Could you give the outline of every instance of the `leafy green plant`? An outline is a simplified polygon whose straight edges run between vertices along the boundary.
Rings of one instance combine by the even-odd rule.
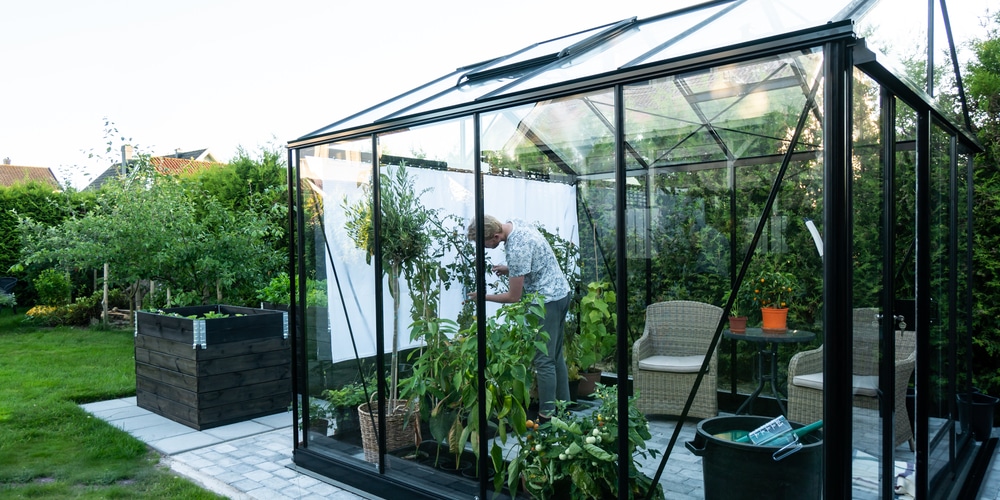
[[[545,353],[548,334],[541,329],[544,312],[544,301],[538,294],[528,294],[521,301],[501,307],[495,315],[487,320],[486,337],[486,399],[480,401],[477,384],[478,362],[476,335],[476,324],[458,332],[456,322],[446,319],[417,322],[411,332],[413,338],[424,338],[428,346],[413,362],[414,375],[403,383],[402,390],[406,397],[421,398],[421,407],[429,407],[429,423],[432,435],[438,440],[448,444],[449,451],[458,457],[470,441],[478,461],[480,431],[494,424],[498,430],[498,436],[489,449],[495,471],[503,471],[502,445],[508,441],[508,428],[522,434],[526,429],[526,418],[532,383],[532,361],[538,349]],[[478,408],[485,403],[488,423],[480,422]],[[498,492],[503,484],[502,473],[493,478]]]
[[[256,296],[259,300],[275,304],[285,305],[289,304],[291,291],[290,286],[291,280],[286,272],[280,272],[270,280],[266,286],[257,290]],[[328,304],[328,300],[326,288],[326,280],[318,280],[306,278],[306,305],[310,307],[326,307]]]
[[[580,299],[578,319],[579,330],[573,337],[572,342],[567,342],[567,360],[580,371],[588,371],[613,352],[615,345],[615,327],[617,320],[617,314],[615,308],[617,299],[611,282],[589,282],[587,294]]]
[[[43,270],[32,282],[39,296],[39,303],[43,305],[59,306],[69,304],[72,286],[67,274],[53,268]]]
[[[330,409],[339,409],[356,410],[356,408],[367,400],[363,384],[359,382],[353,382],[336,389],[327,389],[322,392],[321,397],[329,402]]]
[[[381,253],[383,270],[388,276],[388,288],[393,301],[393,334],[392,338],[390,400],[398,396],[398,373],[400,324],[401,278],[411,279],[415,271],[415,265],[427,256],[432,243],[428,228],[433,220],[438,220],[437,211],[426,207],[420,199],[426,191],[417,191],[405,165],[401,165],[393,170],[380,174],[380,216],[382,238],[380,248],[375,248],[374,225],[374,200],[371,183],[362,186],[362,196],[353,202],[345,197],[342,204],[346,218],[345,227],[349,236],[358,248],[364,250],[367,262],[371,263],[372,257]]]
[[[507,482],[510,491],[517,491],[522,477],[524,486],[533,498],[546,499],[558,497],[599,499],[619,498],[618,453],[618,428],[623,425],[628,427],[629,478],[623,482],[629,489],[628,498],[665,498],[660,484],[650,493],[652,480],[638,469],[636,457],[656,457],[657,451],[646,447],[646,442],[651,436],[645,416],[634,407],[634,397],[629,397],[628,416],[619,419],[617,386],[607,387],[599,384],[596,395],[601,404],[597,410],[588,414],[567,412],[563,403],[558,415],[542,425],[534,424],[527,432],[518,435],[517,454],[508,467]]]
[[[790,273],[773,270],[766,270],[759,273],[752,283],[754,298],[754,303],[760,307],[783,308],[788,306],[795,294],[796,281],[795,276]]]
[[[754,303],[754,295],[752,283],[744,283],[737,292],[736,298],[734,300],[729,315],[731,317],[745,317],[749,315]],[[723,297],[723,302],[728,302],[733,291],[727,290]]]

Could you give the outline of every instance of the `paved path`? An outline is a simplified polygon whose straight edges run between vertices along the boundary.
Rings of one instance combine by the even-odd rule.
[[[298,467],[292,461],[291,411],[202,431],[198,431],[137,407],[135,397],[81,405],[84,410],[135,436],[163,455],[163,462],[177,473],[218,494],[237,500],[251,499],[270,500],[297,499],[372,499],[376,497]],[[667,500],[702,500],[704,496],[704,482],[700,460],[684,447],[684,443],[694,438],[696,424],[688,423],[682,429],[661,480]],[[994,456],[978,496],[982,500],[1000,500],[1000,463]],[[652,419],[650,423],[652,438],[648,444],[654,448],[664,451],[673,433],[676,421]],[[652,476],[659,464],[659,459],[643,464],[642,469]],[[855,490],[856,498],[865,498],[864,491]],[[865,441],[865,436],[856,436],[856,443]],[[994,436],[1000,434],[1000,429],[994,429]]]
[[[338,500],[377,498],[311,473],[295,466],[292,461],[291,412],[277,414],[234,424],[198,431],[138,407],[135,397],[81,405],[84,410],[133,435],[164,455],[163,462],[177,473],[218,494],[237,500],[331,499]]]

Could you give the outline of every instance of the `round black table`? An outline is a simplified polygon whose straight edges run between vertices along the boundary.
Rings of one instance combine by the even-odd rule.
[[[782,401],[783,394],[781,394],[777,386],[778,368],[777,364],[778,352],[778,344],[787,343],[801,343],[810,342],[815,339],[815,333],[801,330],[790,329],[782,331],[766,331],[760,328],[747,328],[745,333],[736,333],[727,329],[723,331],[723,336],[730,339],[743,340],[757,344],[758,348],[758,361],[759,381],[758,386],[737,410],[735,415],[741,415],[746,409],[752,411],[752,405],[763,390],[768,382],[774,395],[782,415],[788,413]],[[765,357],[769,358],[770,364],[770,373],[766,373],[764,369]]]

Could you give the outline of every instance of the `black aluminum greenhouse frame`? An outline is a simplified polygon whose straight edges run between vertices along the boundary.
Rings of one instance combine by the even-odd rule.
[[[785,474],[793,486],[813,483],[824,498],[892,498],[901,473],[916,498],[946,498],[978,489],[969,472],[991,445],[975,440],[956,397],[971,389],[972,156],[982,148],[971,134],[944,0],[927,2],[926,44],[944,35],[951,61],[924,60],[926,86],[896,68],[872,25],[910,4],[897,0],[846,0],[805,7],[789,0],[715,0],[646,19],[627,19],[532,45],[512,54],[472,65],[289,142],[290,275],[297,277],[291,298],[295,405],[295,465],[385,498],[509,498],[564,485],[546,474],[571,476],[576,495],[655,498],[656,488],[677,480],[665,472],[686,424],[729,422],[745,409],[765,421],[787,414],[793,426],[823,425],[781,472],[729,487],[724,497],[758,492]],[[490,272],[481,223],[487,213],[535,226],[547,237],[575,289],[567,326],[566,359],[573,371],[596,365],[610,391],[582,395],[557,426],[532,428],[531,356],[530,306],[502,307],[465,299],[504,287]],[[709,305],[698,355],[661,354],[660,362],[692,362],[676,401],[670,389],[641,382],[647,335],[659,328],[651,305]],[[788,330],[759,341],[759,349],[727,327],[727,315],[760,298],[760,280],[778,268],[789,278]],[[935,68],[954,69],[963,117],[957,120],[934,99]],[[662,425],[670,439],[640,461],[631,446],[647,444],[646,429]],[[588,443],[547,458],[559,433]],[[596,327],[583,308],[597,297],[611,308]],[[738,468],[743,447],[708,457],[702,466],[721,460]],[[690,487],[690,498],[719,497],[719,485]],[[819,364],[815,371],[798,371],[812,354]],[[468,242],[465,227],[475,219],[478,237]],[[594,345],[579,344],[592,331],[603,332]],[[665,324],[688,321],[671,312]],[[603,436],[615,449],[598,450]],[[590,457],[573,465],[574,452]]]

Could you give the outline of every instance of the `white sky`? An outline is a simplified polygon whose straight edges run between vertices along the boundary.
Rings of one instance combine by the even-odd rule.
[[[0,0],[0,159],[9,157],[14,165],[50,167],[61,180],[70,176],[78,189],[85,185],[81,172],[98,173],[110,164],[87,158],[90,151],[105,156],[104,118],[111,120],[126,139],[153,155],[207,148],[225,162],[241,147],[251,152],[269,143],[282,144],[466,65],[513,52],[530,44],[634,16],[643,18],[678,8],[696,0],[508,0],[501,2],[370,0],[365,2],[344,0]],[[984,36],[975,17],[998,8],[1000,0],[948,0],[956,36]],[[117,159],[118,136],[109,158]]]

